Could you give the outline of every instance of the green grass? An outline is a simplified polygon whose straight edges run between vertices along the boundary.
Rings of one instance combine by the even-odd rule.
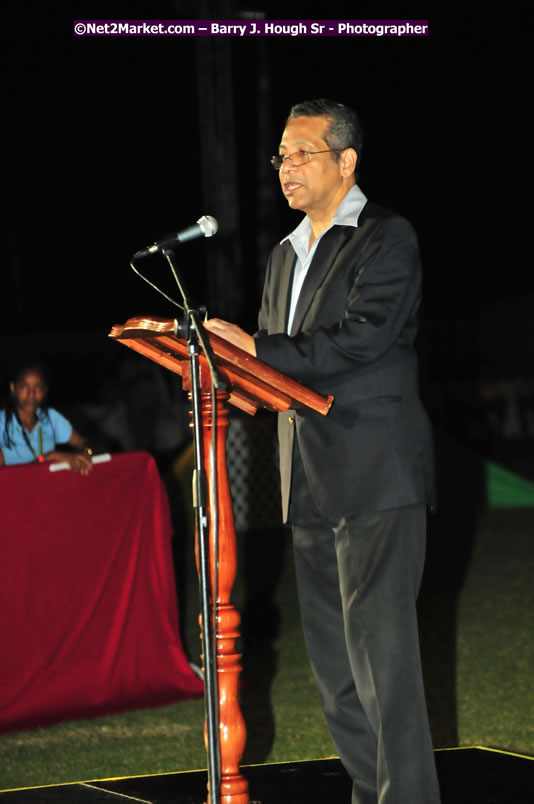
[[[482,745],[534,756],[532,669],[534,665],[533,639],[534,510],[512,510],[479,513],[467,545],[452,521],[434,536],[429,552],[429,568],[421,596],[421,634],[430,717],[436,747]],[[204,703],[200,700],[94,719],[74,721],[43,729],[0,736],[0,790],[76,781],[193,770],[207,767],[203,738]],[[248,653],[244,658],[242,707],[247,723],[248,739],[242,763],[278,762],[336,755],[324,721],[306,658],[300,627],[289,548],[276,598],[282,615],[279,639],[270,651]],[[189,604],[185,636],[193,659],[198,659],[196,616]],[[240,581],[236,582],[236,605],[243,604],[244,590]],[[187,601],[195,597],[195,584],[188,584]]]
[[[534,514],[502,511],[484,515],[481,531],[485,535],[475,543],[469,581],[459,599],[458,655],[460,659],[457,678],[458,706],[458,726],[461,744],[473,743],[500,747],[519,753],[534,754],[534,687],[532,683],[534,666]]]

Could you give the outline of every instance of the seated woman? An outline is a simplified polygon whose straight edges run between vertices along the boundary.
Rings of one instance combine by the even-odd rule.
[[[10,393],[5,409],[0,411],[0,467],[4,466],[34,462],[66,462],[71,470],[86,475],[92,470],[91,456],[92,451],[87,447],[83,438],[59,412],[52,408],[48,408],[45,402],[48,390],[48,385],[44,369],[36,363],[21,366],[10,384]],[[56,444],[70,444],[77,452],[61,451],[56,450]]]

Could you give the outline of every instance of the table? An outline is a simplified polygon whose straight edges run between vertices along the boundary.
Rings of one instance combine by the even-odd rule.
[[[0,468],[0,732],[46,726],[59,721],[159,705],[203,694],[203,684],[191,670],[181,644],[178,626],[178,606],[171,553],[171,525],[167,495],[153,458],[143,451],[114,455],[110,462],[95,465],[91,474],[85,477],[68,471],[50,472],[47,463]]]

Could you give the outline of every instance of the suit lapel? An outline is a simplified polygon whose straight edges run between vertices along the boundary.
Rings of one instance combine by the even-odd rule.
[[[277,295],[279,302],[277,314],[276,331],[285,333],[287,330],[287,323],[288,319],[294,268],[296,260],[296,255],[291,244],[287,241],[285,252],[282,258],[280,277],[279,291]]]
[[[303,284],[293,319],[291,334],[294,334],[300,330],[317,290],[323,282],[328,272],[334,269],[337,260],[344,245],[354,233],[354,228],[349,226],[334,226],[320,240]],[[290,291],[289,287],[288,304]]]

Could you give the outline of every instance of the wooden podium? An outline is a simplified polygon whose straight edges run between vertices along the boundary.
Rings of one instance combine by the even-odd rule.
[[[201,437],[208,481],[208,513],[210,540],[209,566],[213,589],[213,577],[217,574],[214,620],[216,624],[216,664],[218,695],[218,717],[220,748],[220,801],[226,804],[249,804],[248,784],[238,770],[246,741],[246,730],[238,700],[238,686],[241,656],[236,653],[235,642],[239,635],[240,616],[229,601],[236,573],[236,544],[233,512],[226,460],[226,440],[229,423],[228,403],[252,415],[261,407],[275,412],[306,406],[326,416],[334,397],[325,397],[307,388],[214,334],[209,334],[209,340],[220,372],[229,390],[216,391],[216,412],[215,444],[211,445],[213,433],[211,377],[206,359],[200,354]],[[112,328],[109,336],[182,377],[183,388],[192,395],[188,345],[185,340],[176,336],[176,323],[170,319],[136,317]],[[215,494],[218,500],[217,535],[217,557],[211,539],[212,512]],[[216,469],[217,489],[211,488],[212,468]],[[198,559],[198,537],[197,533],[197,563]],[[216,466],[212,466],[213,454]]]

